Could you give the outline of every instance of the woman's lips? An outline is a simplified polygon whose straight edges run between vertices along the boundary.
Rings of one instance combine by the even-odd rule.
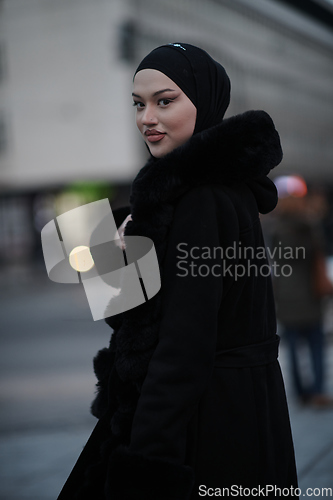
[[[157,142],[163,139],[165,135],[165,133],[153,133],[155,134],[147,135],[147,140],[150,142]]]
[[[165,135],[166,134],[156,129],[149,129],[151,130],[146,130],[145,133],[146,136],[148,141],[151,142],[157,142],[161,140],[162,140]]]

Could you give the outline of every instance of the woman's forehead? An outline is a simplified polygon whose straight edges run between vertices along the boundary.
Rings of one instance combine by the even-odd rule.
[[[160,71],[155,69],[143,69],[136,73],[133,84],[133,92],[137,93],[136,90],[147,93],[153,93],[162,89],[181,90],[172,79]]]

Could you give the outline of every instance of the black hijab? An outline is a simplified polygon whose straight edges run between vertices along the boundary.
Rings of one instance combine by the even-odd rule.
[[[194,133],[200,132],[221,122],[223,118],[230,101],[230,80],[223,66],[213,59],[207,52],[202,49],[186,43],[173,43],[158,47],[149,53],[141,62],[135,72],[134,77],[139,70],[148,69],[154,69],[159,70],[175,82],[189,98],[197,109],[197,115]]]

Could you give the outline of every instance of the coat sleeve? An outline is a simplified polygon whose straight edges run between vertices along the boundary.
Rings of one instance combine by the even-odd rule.
[[[159,341],[151,360],[138,402],[133,422],[129,447],[119,448],[110,460],[109,480],[110,498],[176,500],[188,499],[194,482],[194,473],[191,467],[185,465],[187,426],[210,379],[212,373],[216,348],[218,312],[222,297],[223,282],[219,252],[214,259],[213,249],[220,246],[218,217],[213,189],[207,185],[191,189],[182,197],[176,208],[168,239],[168,244],[162,271],[162,317],[159,334]]]

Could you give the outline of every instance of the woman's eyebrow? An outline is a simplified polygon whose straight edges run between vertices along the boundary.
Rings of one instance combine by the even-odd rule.
[[[163,89],[155,92],[153,95],[154,96],[158,95],[167,91],[171,91],[172,92],[176,90],[172,89],[166,88],[167,89]],[[140,98],[142,97],[134,93],[132,93],[133,98],[134,97]]]

